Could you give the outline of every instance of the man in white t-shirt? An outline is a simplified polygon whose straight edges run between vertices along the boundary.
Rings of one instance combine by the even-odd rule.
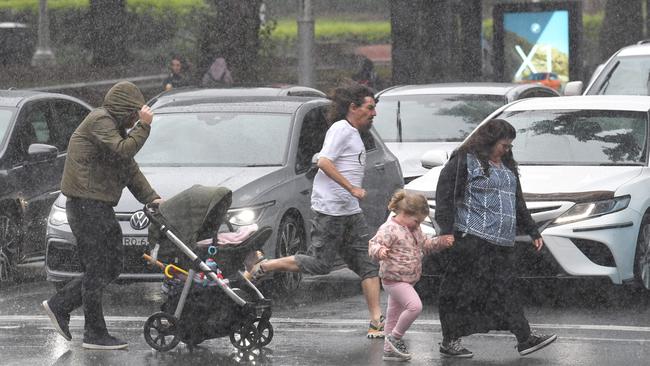
[[[328,130],[318,160],[318,171],[314,179],[311,201],[314,217],[312,221],[311,244],[308,253],[262,261],[254,265],[245,275],[252,280],[256,280],[266,273],[278,271],[299,272],[320,275],[330,273],[335,262],[337,254],[343,259],[347,266],[361,277],[361,283],[370,314],[370,322],[367,338],[383,338],[383,317],[380,306],[380,283],[378,275],[378,264],[368,256],[368,243],[371,236],[359,203],[366,195],[366,191],[361,187],[364,173],[366,153],[360,132],[368,132],[376,115],[373,91],[361,84],[348,87],[335,89],[327,119],[334,122]]]

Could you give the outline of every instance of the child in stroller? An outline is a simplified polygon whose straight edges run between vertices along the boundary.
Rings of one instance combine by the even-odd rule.
[[[181,340],[191,348],[208,339],[229,336],[232,344],[240,350],[266,346],[272,339],[273,329],[270,323],[271,304],[254,285],[240,274],[244,261],[254,260],[273,230],[266,226],[246,235],[230,235],[230,244],[220,246],[218,233],[232,200],[232,192],[226,188],[195,185],[155,207],[150,205],[145,206],[145,212],[153,224],[149,227],[149,241],[153,247],[150,255],[144,255],[149,262],[165,268],[166,279],[162,288],[166,295],[166,300],[160,311],[150,316],[144,324],[145,341],[156,350],[163,351],[172,350]],[[165,265],[157,258],[173,258],[178,254],[172,249],[180,249],[187,258],[176,258],[174,265]],[[217,271],[205,263],[209,260],[217,264]],[[200,276],[208,280],[197,284],[194,278]],[[232,243],[237,240],[246,237],[241,243]],[[200,238],[213,238],[206,241]],[[188,272],[181,268],[189,268]],[[208,282],[213,286],[205,286]]]

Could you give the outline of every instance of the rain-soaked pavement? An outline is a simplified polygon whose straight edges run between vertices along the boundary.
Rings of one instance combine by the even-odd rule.
[[[305,282],[302,290],[293,299],[274,302],[272,322],[275,332],[272,342],[265,349],[245,354],[236,351],[227,337],[206,341],[193,351],[181,344],[167,353],[154,352],[144,341],[142,327],[147,317],[157,310],[162,301],[159,283],[111,285],[106,293],[105,308],[109,330],[130,342],[126,351],[90,351],[82,348],[83,316],[78,312],[73,313],[71,324],[73,342],[67,342],[55,332],[39,307],[40,302],[54,292],[52,286],[44,281],[38,280],[0,289],[0,364],[9,365],[240,365],[379,365],[392,363],[382,361],[382,341],[365,339],[367,323],[365,305],[357,280],[345,269],[337,274]],[[514,348],[515,338],[507,332],[494,332],[464,338],[464,344],[476,354],[473,359],[453,360],[440,358],[436,345],[441,339],[435,299],[426,299],[423,313],[409,331],[405,339],[413,355],[411,365],[649,365],[650,359],[650,294],[618,286],[614,288],[605,281],[536,281],[535,286],[525,285],[526,313],[533,327],[542,331],[558,333],[559,340],[549,347],[526,357],[520,357]],[[382,293],[382,305],[387,300]]]

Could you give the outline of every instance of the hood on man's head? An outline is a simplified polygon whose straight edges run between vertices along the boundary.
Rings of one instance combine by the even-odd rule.
[[[102,106],[116,118],[121,121],[135,111],[139,111],[145,103],[144,97],[138,87],[132,83],[127,81],[116,83],[107,93]]]

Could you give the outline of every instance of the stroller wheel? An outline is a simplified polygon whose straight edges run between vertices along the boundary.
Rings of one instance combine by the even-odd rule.
[[[254,324],[257,330],[259,336],[259,340],[258,345],[260,348],[268,345],[271,341],[274,335],[272,326],[268,319],[260,318],[256,318],[253,324]]]
[[[177,320],[173,315],[163,312],[157,312],[148,318],[144,325],[144,337],[147,343],[153,348],[159,351],[164,352],[172,349],[180,342],[180,338],[178,334]]]
[[[259,342],[260,338],[257,328],[252,322],[246,321],[239,326],[233,329],[230,334],[230,340],[233,345],[240,350],[244,351],[249,350],[257,346]]]

